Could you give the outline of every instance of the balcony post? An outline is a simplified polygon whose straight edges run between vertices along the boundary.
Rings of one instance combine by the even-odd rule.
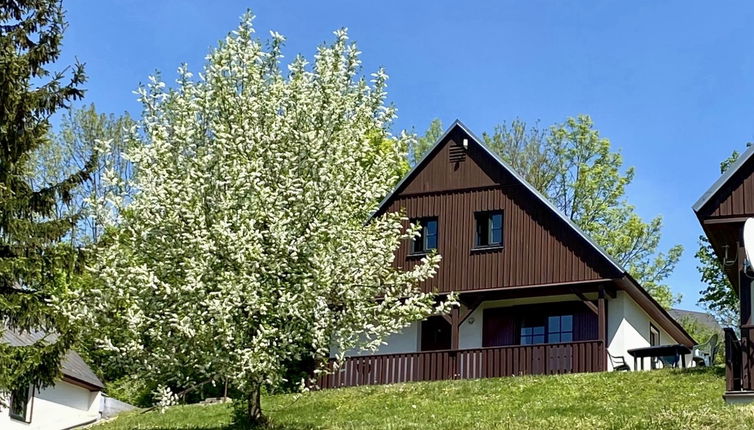
[[[460,309],[458,306],[454,306],[451,311],[451,349],[455,350],[459,349],[459,342],[460,320]]]
[[[602,350],[598,357],[600,357],[599,362],[600,370],[607,371],[607,335],[606,330],[607,330],[605,290],[604,287],[600,287],[598,299],[598,338],[602,343]]]

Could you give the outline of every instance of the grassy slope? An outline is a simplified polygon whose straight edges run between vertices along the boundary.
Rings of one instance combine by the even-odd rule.
[[[364,387],[308,393],[295,397],[291,395],[268,396],[262,401],[274,429],[310,429],[317,428],[340,429],[425,429],[492,428],[513,429],[754,429],[754,407],[734,407],[725,404],[720,396],[725,388],[721,370],[693,370],[670,370],[630,373],[610,373],[528,377],[404,384],[376,387]],[[141,429],[230,429],[231,407],[227,405],[185,406],[171,408],[164,415],[157,412],[126,414],[109,423],[95,426],[93,430]]]

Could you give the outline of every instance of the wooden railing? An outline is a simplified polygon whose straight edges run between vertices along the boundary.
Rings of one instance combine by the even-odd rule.
[[[430,381],[452,379],[466,379],[520,375],[571,373],[605,371],[605,351],[602,341],[597,340],[566,343],[511,346],[409,353],[399,354],[382,354],[347,358],[339,369],[333,369],[334,361],[329,364],[331,373],[320,376],[317,383],[320,388],[331,388],[364,385],[373,385],[417,381]]]

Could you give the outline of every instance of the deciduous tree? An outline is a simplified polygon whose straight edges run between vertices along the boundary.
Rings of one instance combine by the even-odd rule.
[[[95,271],[102,277],[101,287],[59,304],[75,316],[80,305],[91,305],[83,317],[104,329],[103,346],[118,351],[136,373],[170,383],[172,387],[187,387],[196,377],[228,381],[246,394],[247,414],[251,420],[261,420],[260,387],[279,382],[286,364],[309,356],[321,364],[333,350],[342,354],[351,348],[375,348],[386,336],[430,314],[446,310],[448,304],[418,290],[417,283],[434,275],[440,256],[430,255],[409,270],[393,268],[394,252],[400,241],[415,231],[400,214],[388,214],[364,223],[395,182],[408,136],[391,137],[388,131],[395,110],[385,105],[386,74],[381,70],[372,75],[371,83],[360,76],[359,52],[341,29],[332,44],[319,47],[311,65],[300,55],[284,71],[281,67],[283,37],[275,33],[266,45],[253,38],[252,15],[245,16],[241,25],[212,51],[198,80],[182,66],[176,87],[170,90],[158,77],[139,92],[144,108],[141,131],[147,142],[128,152],[137,170],[132,182],[137,189],[119,223],[103,241]]]

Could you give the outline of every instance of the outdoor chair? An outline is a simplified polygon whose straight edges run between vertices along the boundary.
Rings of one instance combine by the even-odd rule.
[[[719,347],[718,342],[718,334],[713,334],[705,343],[694,346],[692,352],[692,358],[697,365],[698,366],[712,366],[714,362],[715,356]]]
[[[625,361],[624,356],[614,356],[607,352],[607,354],[610,360],[612,367],[614,371],[630,371],[631,369],[629,365]]]
[[[663,368],[672,368],[677,367],[680,357],[677,355],[669,355],[667,356],[660,356],[659,359],[663,366]]]

